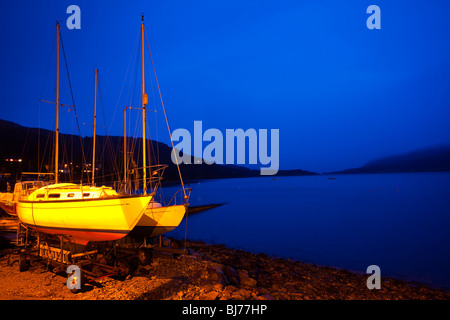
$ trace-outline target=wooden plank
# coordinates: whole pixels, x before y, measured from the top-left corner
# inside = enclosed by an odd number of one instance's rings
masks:
[[[72,254],[72,258],[76,258],[84,256],[88,256],[92,254],[96,254],[98,251],[96,250],[92,250],[94,251],[85,252],[76,254]]]

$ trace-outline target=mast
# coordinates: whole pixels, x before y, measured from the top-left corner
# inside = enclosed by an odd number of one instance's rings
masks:
[[[94,187],[95,185],[95,179],[94,181],[95,175],[95,160],[96,140],[96,114],[97,94],[97,83],[98,69],[95,69],[95,92],[94,111],[94,119],[93,142],[93,150],[92,169],[92,183]]]
[[[146,177],[146,133],[145,129],[146,117],[146,105],[148,102],[148,97],[145,93],[145,82],[144,59],[144,26],[143,22],[144,18],[142,14],[141,25],[141,47],[142,53],[141,51],[142,59],[142,126],[143,138],[142,136],[143,142],[143,195],[147,194]]]
[[[58,181],[58,174],[59,168],[58,169],[59,148],[59,34],[60,26],[58,22],[57,21],[56,32],[56,120],[55,143],[55,182],[57,185]]]
[[[126,113],[127,107],[125,107],[124,110],[124,183],[124,191],[126,195],[127,189],[127,154],[126,135]]]

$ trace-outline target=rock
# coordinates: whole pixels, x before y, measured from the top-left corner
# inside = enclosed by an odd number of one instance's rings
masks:
[[[292,296],[292,299],[297,300],[303,299],[303,293],[299,292],[293,292],[289,294]]]
[[[227,283],[226,277],[222,269],[222,267],[223,265],[216,263],[215,263],[208,269],[209,273],[209,276],[210,280],[216,283],[225,284]]]
[[[270,294],[263,294],[265,295],[258,296],[257,299],[260,300],[275,300],[275,298]]]
[[[234,285],[239,284],[239,275],[237,271],[232,267],[228,265],[224,265],[223,267],[223,271],[226,277],[226,281],[227,279],[229,283]]]
[[[272,288],[273,291],[277,291],[280,290],[280,285],[277,283],[273,283],[271,288]]]
[[[213,290],[220,292],[224,289],[224,284],[220,283],[215,283],[213,286]]]
[[[239,275],[244,274],[248,276],[248,271],[245,269],[237,269],[237,271]]]
[[[205,292],[205,293],[213,291],[213,285],[208,283],[204,285],[203,286],[200,290],[201,292]]]
[[[224,292],[232,292],[240,290],[236,287],[232,285],[229,285],[225,287]]]
[[[222,292],[222,296],[221,296],[220,300],[227,300],[232,299],[233,293],[239,290],[239,289],[232,285],[227,285]]]
[[[199,296],[200,301],[201,300],[216,300],[217,296],[218,298],[219,293],[215,291],[209,291],[211,292],[203,293]]]
[[[280,300],[290,300],[290,298],[287,294],[280,292],[273,292],[271,295],[275,298],[273,299]]]
[[[256,280],[248,276],[248,272],[245,271],[247,270],[238,269],[238,271],[239,281],[241,285],[246,286],[252,287],[256,286],[257,282]]]
[[[187,264],[192,264],[199,260],[199,255],[180,255],[178,258],[178,260],[182,261]]]
[[[252,293],[251,291],[244,288],[243,288],[239,290],[239,293],[243,296],[244,300],[245,298],[246,300],[251,298],[252,297]]]
[[[229,300],[231,299],[231,295],[230,293],[224,294],[226,293],[222,293],[219,299],[220,300]]]
[[[279,293],[281,297],[279,298],[282,300],[290,300],[290,296],[287,294],[283,292],[281,292]]]
[[[239,292],[241,291],[236,291],[232,293],[231,298],[233,300],[245,300],[244,296]]]

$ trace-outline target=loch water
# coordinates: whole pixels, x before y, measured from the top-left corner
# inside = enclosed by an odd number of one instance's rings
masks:
[[[193,191],[189,202],[193,206],[214,203],[227,203],[220,207],[187,216],[175,230],[165,235],[184,240],[185,232],[188,239],[199,240],[215,244],[224,244],[228,247],[316,264],[336,267],[364,273],[369,265],[379,265],[382,275],[410,281],[415,281],[437,288],[450,289],[450,172],[427,173],[353,174],[331,176],[327,175],[283,177],[266,177],[235,179],[205,180],[189,183]]]

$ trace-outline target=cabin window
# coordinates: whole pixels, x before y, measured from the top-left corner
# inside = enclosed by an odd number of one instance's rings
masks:
[[[45,194],[38,194],[37,193],[36,198],[44,198]]]
[[[74,197],[74,193],[69,193],[68,192],[67,197],[70,198]]]
[[[58,193],[52,193],[54,194],[50,194],[49,193],[48,198],[60,198],[60,194]]]
[[[83,195],[81,196],[85,197],[89,197],[90,195],[90,193],[83,193]]]

